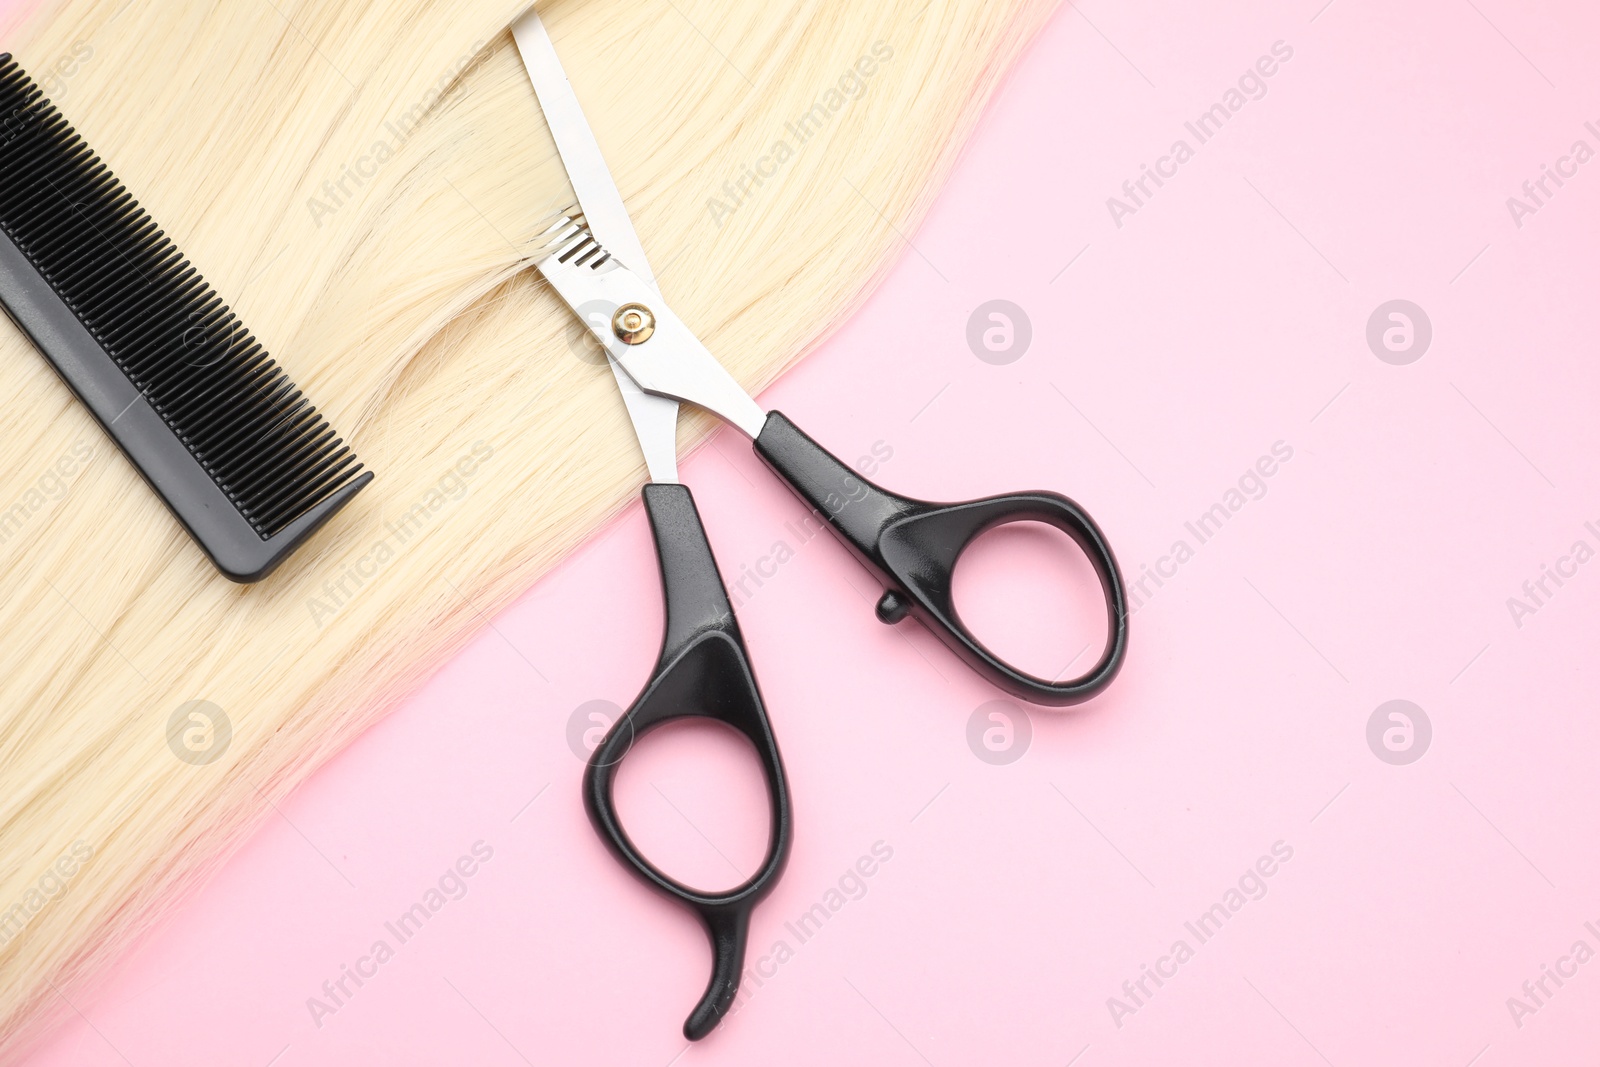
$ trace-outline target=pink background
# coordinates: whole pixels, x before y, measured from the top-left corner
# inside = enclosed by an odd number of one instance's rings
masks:
[[[974,711],[999,697],[912,623],[892,630],[872,619],[873,583],[827,536],[798,546],[785,526],[804,512],[730,431],[684,464],[726,575],[756,564],[782,538],[796,553],[739,610],[791,774],[799,830],[787,876],[756,917],[751,964],[784,940],[794,951],[708,1041],[687,1049],[678,1029],[708,975],[708,951],[691,917],[643,889],[604,852],[582,814],[568,721],[586,701],[629,703],[654,659],[661,625],[653,553],[637,506],[515,605],[415,698],[310,781],[203,893],[185,905],[29,1063],[34,1067],[117,1065],[972,1063],[1571,1064],[1600,1051],[1600,962],[1588,962],[1518,1025],[1506,1002],[1600,925],[1594,660],[1600,564],[1586,564],[1519,628],[1506,601],[1600,522],[1595,322],[1600,162],[1590,162],[1519,228],[1505,202],[1600,121],[1593,8],[1573,0],[1316,0],[1118,5],[1097,1],[1059,11],[990,110],[949,186],[884,287],[835,339],[765,396],[846,458],[892,447],[878,480],[908,494],[952,498],[1037,486],[1067,491],[1098,516],[1132,579],[1185,538],[1196,551],[1134,617],[1129,663],[1110,694],[1076,711],[1027,710],[1032,742],[1014,763],[985,763],[967,743]],[[756,779],[721,737],[683,731],[636,754],[624,796],[640,835],[688,876],[727,882],[761,851]],[[1063,605],[1089,609],[1081,570],[1055,561],[1049,541],[1020,530],[992,540],[963,576],[970,613],[999,644],[1056,670],[1086,639]],[[466,887],[319,1029],[306,1004],[480,840],[494,850]],[[1294,57],[1119,229],[1105,205],[1249,68],[1281,39]],[[964,339],[972,310],[995,297],[1016,302],[1032,320],[1032,346],[1009,365],[980,362]],[[1389,699],[1413,700],[1432,721],[1432,745],[1418,762],[1394,767],[1368,749],[1367,719]],[[1397,297],[1424,308],[1434,340],[1417,362],[1390,366],[1367,347],[1368,316]],[[1186,529],[1281,440],[1294,455],[1203,546]],[[1278,843],[1293,854],[1205,945],[1186,929]],[[803,945],[788,929],[881,840],[893,856]],[[1195,953],[1118,1024],[1107,1003],[1182,938]]]

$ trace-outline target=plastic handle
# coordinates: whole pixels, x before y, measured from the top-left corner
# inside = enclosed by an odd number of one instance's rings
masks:
[[[754,445],[756,453],[822,517],[887,588],[876,609],[879,619],[891,625],[912,614],[981,675],[1013,696],[1042,705],[1065,706],[1089,700],[1113,680],[1124,660],[1128,633],[1126,595],[1121,575],[1106,539],[1089,515],[1071,499],[1048,491],[1017,493],[961,503],[931,503],[897,496],[867,481],[813,441],[780,412],[772,411]],[[1100,660],[1083,675],[1063,683],[1042,679],[1012,667],[989,650],[962,624],[953,602],[952,577],[961,554],[980,533],[1004,523],[1029,520],[1046,523],[1067,533],[1086,554],[1101,583],[1107,611],[1108,639]]]
[[[653,888],[685,905],[699,917],[711,941],[714,968],[706,990],[684,1024],[684,1037],[695,1042],[709,1034],[723,1018],[737,993],[743,969],[751,913],[780,878],[791,846],[792,818],[784,768],[746,650],[690,491],[680,484],[652,484],[644,487],[643,497],[657,549],[665,602],[665,635],[656,668],[642,692],[592,753],[582,784],[585,807],[599,835],[615,855]],[[683,884],[655,867],[630,840],[616,813],[613,794],[615,771],[637,738],[671,720],[696,716],[718,720],[741,732],[754,746],[764,770],[771,819],[768,850],[759,870],[743,884],[724,892],[703,892]]]

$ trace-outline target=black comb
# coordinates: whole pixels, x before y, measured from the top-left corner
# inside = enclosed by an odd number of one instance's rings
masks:
[[[0,305],[47,359],[225,576],[240,583],[262,579],[372,479],[340,437],[8,54],[0,54]]]

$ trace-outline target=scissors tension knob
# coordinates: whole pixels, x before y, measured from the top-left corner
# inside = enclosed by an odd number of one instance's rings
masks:
[[[907,617],[911,610],[911,604],[893,589],[886,591],[876,606],[875,612],[878,619],[886,625],[895,625]]]

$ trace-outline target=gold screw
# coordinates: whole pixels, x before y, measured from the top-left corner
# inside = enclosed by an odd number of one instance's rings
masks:
[[[631,345],[641,344],[646,341],[653,335],[655,328],[655,318],[649,307],[636,303],[631,303],[619,307],[612,319],[612,328],[616,336],[625,343]]]

